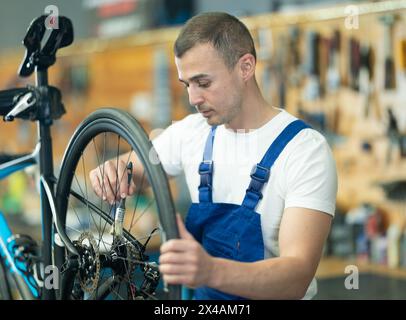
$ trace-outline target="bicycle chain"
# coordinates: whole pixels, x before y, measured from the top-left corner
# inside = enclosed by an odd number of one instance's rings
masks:
[[[139,298],[137,290],[135,285],[132,281],[132,277],[135,271],[138,261],[142,260],[141,259],[141,256],[135,247],[131,242],[127,242],[126,245],[128,252],[127,250],[128,267],[129,287],[129,291],[130,289],[129,295],[135,300]]]

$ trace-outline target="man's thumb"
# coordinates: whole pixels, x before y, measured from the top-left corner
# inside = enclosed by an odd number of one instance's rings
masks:
[[[180,238],[183,239],[194,239],[194,238],[187,230],[184,224],[180,215],[178,214],[176,214],[177,223],[179,231]]]

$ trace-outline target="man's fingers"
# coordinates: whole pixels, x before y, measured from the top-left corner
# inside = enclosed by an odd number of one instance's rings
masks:
[[[97,169],[92,170],[90,174],[90,180],[94,191],[98,197],[103,198],[103,200],[106,200],[107,198],[107,194],[104,181],[100,175],[99,172],[99,168],[95,168]]]
[[[188,277],[183,275],[168,275],[164,274],[163,277],[163,279],[166,283],[171,284],[178,285],[183,284],[187,285],[189,281],[188,282]]]
[[[113,163],[116,161],[109,160],[102,164],[98,167],[90,172],[89,175],[93,189],[97,196],[103,198],[103,200],[106,200],[111,204],[120,199],[136,193],[136,187],[134,182],[132,178],[129,187],[128,183],[128,179],[126,163],[119,159],[118,166],[118,170],[116,167],[117,163]]]
[[[98,197],[102,197],[102,192],[100,183],[98,175],[96,171],[96,168],[89,173],[89,177],[91,182],[92,187],[94,191]]]
[[[162,264],[179,264],[192,263],[196,262],[196,258],[188,253],[187,251],[173,252],[174,251],[166,253],[160,255],[159,259],[159,263]]]
[[[131,181],[129,189],[129,195],[131,196],[135,194],[136,190],[136,186],[132,178]]]
[[[192,242],[188,240],[182,239],[172,239],[162,244],[160,249],[161,255],[166,253],[169,252],[183,252],[187,250],[191,250],[196,249],[197,244],[196,242]]]
[[[110,177],[106,174],[105,174],[103,178],[103,186],[102,186],[104,194],[108,202],[111,204],[115,201],[115,194],[113,190],[114,181],[112,182]]]
[[[176,214],[177,223],[179,231],[179,234],[182,239],[187,239],[191,240],[193,239],[194,241],[194,238],[187,230],[184,224],[180,215],[181,214]]]
[[[194,274],[197,272],[197,268],[195,265],[187,264],[163,264],[159,266],[159,268],[160,272],[164,274],[171,275],[187,275]]]
[[[118,167],[119,189],[117,198],[126,198],[129,192],[128,187],[128,181],[126,164],[125,162],[120,160],[119,163]]]

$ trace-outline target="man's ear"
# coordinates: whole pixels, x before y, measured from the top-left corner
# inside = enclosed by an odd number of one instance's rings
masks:
[[[242,76],[243,81],[247,81],[252,78],[255,72],[256,61],[255,57],[252,54],[248,53],[244,55],[239,59],[239,66],[240,72]]]

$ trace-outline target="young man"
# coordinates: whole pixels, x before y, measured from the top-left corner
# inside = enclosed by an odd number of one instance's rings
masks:
[[[188,92],[190,104],[196,107],[198,112],[168,127],[153,143],[166,172],[170,175],[177,175],[184,171],[193,203],[187,215],[185,226],[178,216],[181,239],[168,241],[161,246],[160,270],[166,283],[185,285],[194,289],[195,299],[297,299],[314,297],[317,289],[314,277],[335,209],[337,181],[334,159],[324,137],[284,110],[271,107],[262,96],[255,78],[256,55],[253,40],[245,25],[236,18],[225,13],[204,13],[191,18],[180,32],[174,47],[179,79]],[[111,200],[112,192],[103,195],[94,169],[90,175],[97,194]],[[132,194],[134,187],[128,190],[123,185],[119,192]]]

